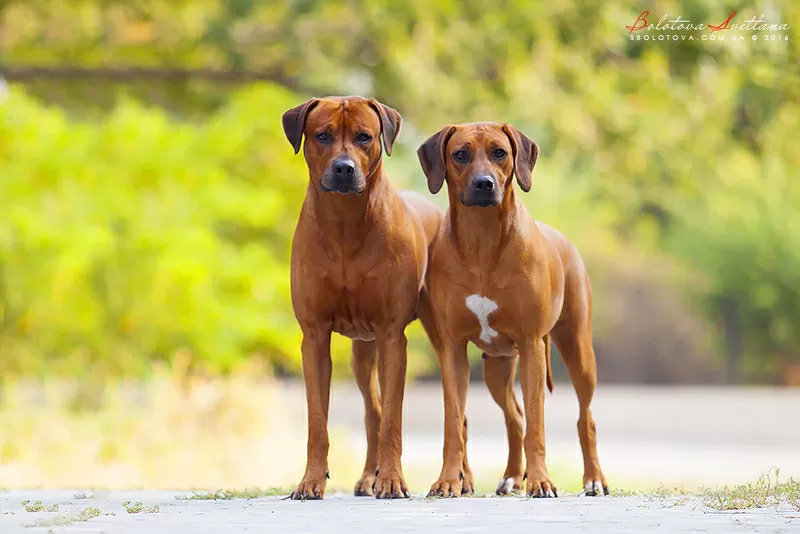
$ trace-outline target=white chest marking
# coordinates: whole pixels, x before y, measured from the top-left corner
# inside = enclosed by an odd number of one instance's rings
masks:
[[[486,343],[491,343],[493,337],[497,336],[498,332],[489,326],[488,316],[498,308],[497,304],[493,301],[477,294],[473,294],[466,298],[466,307],[475,314],[478,319],[481,328],[480,339]]]

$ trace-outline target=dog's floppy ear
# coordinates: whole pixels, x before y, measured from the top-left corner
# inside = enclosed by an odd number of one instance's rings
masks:
[[[287,110],[283,115],[282,119],[284,131],[287,138],[292,146],[296,155],[300,150],[305,123],[308,112],[317,105],[318,99],[314,98],[299,106]]]
[[[381,122],[381,132],[383,140],[383,145],[387,156],[391,156],[393,144],[400,130],[402,122],[401,115],[394,109],[381,103],[374,99],[370,99],[370,106],[375,110],[379,117]]]
[[[442,187],[445,180],[446,174],[445,150],[448,141],[456,129],[452,124],[444,128],[426,140],[420,147],[417,152],[421,166],[427,178],[428,186],[431,193],[435,194],[439,192]]]
[[[539,150],[539,146],[516,128],[507,124],[503,124],[503,129],[511,142],[514,159],[514,171],[518,183],[521,189],[525,192],[530,191],[532,183],[532,171],[538,158]]]

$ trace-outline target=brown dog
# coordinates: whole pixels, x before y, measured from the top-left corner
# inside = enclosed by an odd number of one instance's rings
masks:
[[[467,344],[471,341],[484,351],[484,379],[494,399],[504,412],[509,444],[508,466],[497,488],[498,495],[520,490],[526,473],[528,496],[557,496],[557,489],[549,476],[545,459],[544,418],[544,378],[552,391],[549,367],[549,338],[551,334],[563,358],[576,391],[580,407],[578,429],[584,460],[584,485],[587,495],[609,493],[596,453],[596,431],[589,406],[596,386],[596,366],[591,333],[591,291],[586,269],[575,247],[559,232],[530,218],[513,185],[514,174],[521,190],[530,191],[531,173],[538,156],[538,146],[512,126],[492,123],[476,123],[446,127],[426,141],[417,152],[431,192],[436,194],[447,181],[450,206],[432,247],[427,282],[436,326],[441,339],[438,355],[444,392],[445,419],[444,460],[441,475],[431,488],[430,495],[459,495],[462,484],[461,471],[466,437],[463,423],[469,375]],[[527,462],[523,463],[523,413],[512,390],[518,358],[524,400],[526,427],[524,449]]]
[[[308,438],[307,465],[304,477],[291,496],[295,499],[322,498],[326,487],[328,442],[327,424],[331,375],[330,338],[333,331],[353,339],[352,368],[365,402],[368,449],[363,475],[356,485],[354,494],[388,498],[409,497],[401,466],[402,409],[407,361],[405,329],[416,313],[434,343],[436,339],[423,282],[428,262],[428,249],[443,216],[435,204],[413,192],[396,193],[382,166],[381,136],[386,154],[390,155],[402,122],[398,112],[378,102],[358,97],[313,99],[284,113],[283,119],[285,133],[297,154],[305,134],[304,155],[311,175],[293,242],[291,261],[291,283],[293,308],[303,334],[302,359],[308,409]]]

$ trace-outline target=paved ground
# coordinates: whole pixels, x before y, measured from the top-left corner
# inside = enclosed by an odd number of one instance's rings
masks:
[[[74,498],[74,492],[9,492],[0,494],[0,530],[3,534],[47,532],[179,534],[252,532],[350,533],[367,528],[376,532],[433,532],[443,528],[460,532],[507,532],[517,529],[553,533],[580,530],[601,534],[617,532],[707,532],[711,533],[756,532],[785,533],[800,532],[800,513],[785,509],[768,509],[743,512],[717,512],[705,509],[693,502],[676,506],[668,500],[663,502],[631,497],[588,498],[575,496],[549,500],[531,500],[514,497],[498,498],[463,498],[451,500],[426,500],[420,496],[404,502],[391,502],[337,495],[320,502],[294,502],[271,498],[223,501],[191,501],[175,499],[176,494],[163,492],[120,492],[79,500]],[[45,505],[59,504],[59,512],[27,512],[19,502],[26,499],[42,499]],[[126,501],[142,502],[146,508],[158,505],[158,512],[129,514],[121,504]],[[99,516],[65,525],[91,506],[102,512]]]

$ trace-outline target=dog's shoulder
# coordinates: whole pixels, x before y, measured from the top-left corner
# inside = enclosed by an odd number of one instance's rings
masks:
[[[577,248],[562,232],[540,221],[533,221],[542,236],[552,250],[557,253],[561,260],[562,264],[566,267],[570,265],[574,265],[583,269],[583,261]]]
[[[397,193],[409,213],[416,219],[422,223],[427,242],[430,243],[435,237],[442,219],[443,215],[438,206],[429,199],[414,191],[408,190],[402,190]]]

